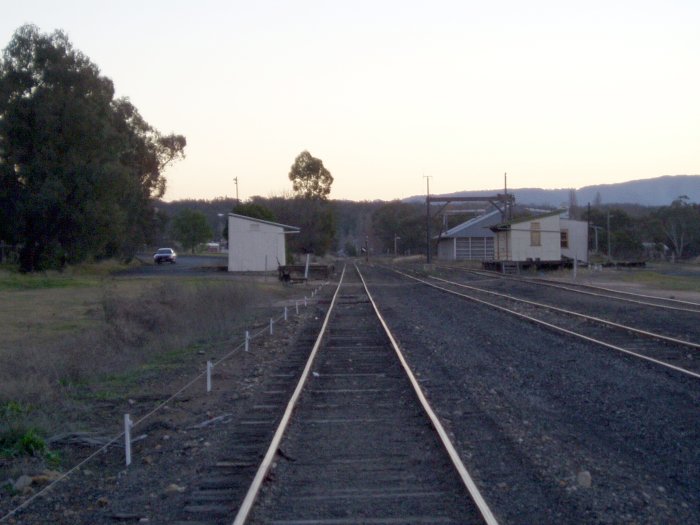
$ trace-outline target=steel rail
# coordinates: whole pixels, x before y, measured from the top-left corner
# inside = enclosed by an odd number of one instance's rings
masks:
[[[700,349],[700,344],[671,337],[631,327],[596,317],[546,304],[515,297],[510,295],[483,289],[437,277],[431,276],[431,278],[445,283],[495,296],[504,298],[509,300],[547,309],[568,315],[574,316],[608,326],[625,330],[639,335],[689,347],[696,350]]]
[[[459,475],[487,525],[499,525],[497,521],[489,507],[466,468],[440,421],[427,400],[409,365],[403,355],[397,342],[381,314],[377,305],[369,290],[368,286],[357,265],[354,265],[375,312],[389,339],[395,352],[405,371],[422,406],[429,418]]]
[[[700,380],[700,374],[691,371],[632,351],[567,329],[515,311],[466,294],[461,293],[429,282],[406,273],[394,269],[393,271],[403,276],[421,283],[427,286],[485,305],[529,321],[546,327],[605,347],[617,351],[627,354],[690,376]]]
[[[696,313],[700,313],[700,303],[671,298],[661,297],[645,294],[643,294],[587,284],[577,283],[575,285],[555,283],[548,282],[541,279],[529,279],[523,279],[527,282],[534,282],[546,286],[551,286],[561,288],[578,292],[615,298],[615,297],[576,289],[578,288],[588,288],[594,290],[601,290],[615,294],[625,295],[674,303],[696,307],[697,308],[683,308],[670,305],[652,303],[648,303],[632,299],[618,298],[623,300],[627,300],[641,304],[661,307],[669,309]]]
[[[319,349],[324,336],[344,278],[346,269],[344,265],[339,282],[319,333],[298,383],[288,403],[279,425],[274,435],[266,453],[259,467],[234,520],[232,525],[243,525],[247,519],[264,480],[272,464],[295,407],[311,370],[312,364]]]
[[[538,285],[551,287],[597,297],[604,297],[646,306],[650,306],[672,310],[693,313],[700,313],[700,303],[675,299],[659,297],[650,295],[618,290],[585,284],[577,284],[573,285],[567,284],[549,282],[540,279],[508,276],[495,272],[481,271],[449,266],[439,266],[442,268],[457,269],[484,276],[495,277]],[[631,298],[632,297],[638,297],[693,306],[697,308],[685,308],[678,306],[648,302]],[[626,295],[631,297],[622,297],[589,291],[584,290],[579,288],[589,288],[595,290],[602,290],[613,294]]]

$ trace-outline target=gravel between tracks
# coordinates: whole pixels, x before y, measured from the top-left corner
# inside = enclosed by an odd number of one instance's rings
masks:
[[[387,270],[367,269],[372,291],[438,413],[454,435],[464,459],[502,523],[700,523],[700,433],[697,412],[700,401],[700,382],[583,344],[506,315],[397,278]]]
[[[440,271],[441,277],[481,289],[514,296],[518,298],[555,306],[584,314],[611,320],[622,324],[676,338],[698,342],[698,322],[700,315],[696,312],[688,312],[665,309],[612,299],[603,298],[511,279],[475,277],[464,272],[450,272]]]

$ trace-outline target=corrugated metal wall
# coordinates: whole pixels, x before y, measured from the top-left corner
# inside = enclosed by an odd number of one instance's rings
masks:
[[[457,238],[456,243],[456,259],[460,260],[492,260],[494,257],[494,241],[493,237],[469,237],[467,238]]]

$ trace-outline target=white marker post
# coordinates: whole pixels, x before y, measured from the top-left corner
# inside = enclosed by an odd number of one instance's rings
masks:
[[[210,393],[212,389],[212,370],[213,366],[211,361],[207,361],[206,376],[206,393]]]
[[[130,418],[130,414],[124,414],[124,429],[125,451],[125,458],[126,466],[129,466],[131,463],[131,428],[133,424]]]
[[[288,309],[286,305],[284,308],[284,320],[285,322],[288,321]]]
[[[271,317],[270,319],[269,326],[269,331],[270,335],[273,335],[274,333],[274,321]]]
[[[246,330],[245,335],[245,351],[248,352],[249,352],[250,335],[248,330]]]

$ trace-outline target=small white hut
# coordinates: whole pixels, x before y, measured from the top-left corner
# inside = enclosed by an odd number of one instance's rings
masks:
[[[228,214],[228,237],[229,241],[228,272],[243,271],[276,271],[279,265],[286,265],[286,250],[285,235],[299,233],[299,228],[231,213]]]

